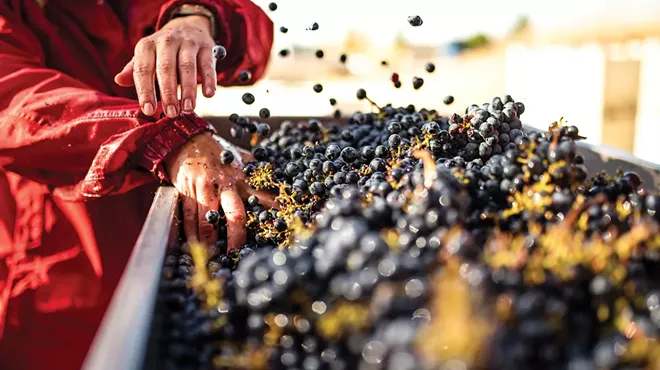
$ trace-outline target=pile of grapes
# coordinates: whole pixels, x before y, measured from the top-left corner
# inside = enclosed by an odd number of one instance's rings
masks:
[[[572,370],[613,369],[656,369],[660,367],[660,269],[659,196],[643,189],[636,173],[588,174],[574,142],[583,138],[576,127],[554,122],[545,133],[524,131],[520,118],[526,107],[508,95],[481,105],[471,105],[464,113],[442,117],[435,111],[411,107],[376,106],[373,113],[354,113],[346,126],[312,120],[297,124],[286,122],[275,132],[267,132],[252,150],[256,160],[243,168],[252,187],[277,193],[278,209],[265,209],[254,196],[246,201],[248,242],[241,250],[226,251],[226,229],[221,214],[217,225],[221,241],[209,248],[184,243],[166,259],[162,287],[162,369],[389,369],[500,370],[533,369]],[[243,130],[250,120],[233,117],[235,131]],[[362,89],[356,97],[369,99]]]

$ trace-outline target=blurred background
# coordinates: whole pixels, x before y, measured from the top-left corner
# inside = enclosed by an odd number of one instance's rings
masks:
[[[604,144],[630,152],[647,161],[660,163],[660,0],[459,0],[280,0],[276,12],[268,9],[270,1],[254,0],[275,22],[275,39],[272,56],[266,77],[253,86],[220,89],[213,98],[198,100],[198,114],[206,116],[224,116],[234,113],[256,116],[260,108],[267,107],[273,116],[331,116],[337,108],[345,114],[370,110],[368,103],[356,100],[355,91],[363,87],[377,104],[414,105],[436,109],[445,114],[462,111],[471,103],[479,104],[506,93],[525,103],[527,109],[522,118],[525,124],[542,128],[561,117],[578,126],[589,143]],[[254,94],[256,102],[249,106],[242,103],[241,96],[246,90]],[[406,19],[411,15],[421,15],[423,26],[413,28]],[[426,83],[418,90],[412,88],[412,77],[422,77]],[[391,78],[393,72],[400,74],[402,87],[395,90]],[[453,95],[456,101],[448,107],[441,102],[446,95]],[[431,61],[436,67],[432,74],[424,68]],[[322,93],[312,91],[315,84],[323,84]],[[343,52],[348,56],[345,65],[338,60]],[[315,21],[320,27],[315,31],[307,30]],[[278,54],[283,48],[289,52],[285,58]],[[325,56],[320,59],[315,54],[319,48]],[[330,97],[338,101],[334,108],[329,103]],[[278,30],[283,26],[289,30],[285,35]]]

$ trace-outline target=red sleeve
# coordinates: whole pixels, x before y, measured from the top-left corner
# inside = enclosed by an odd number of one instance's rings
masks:
[[[218,75],[218,83],[223,86],[229,86],[241,84],[250,85],[263,76],[271,53],[274,29],[272,21],[261,9],[249,0],[169,0],[161,9],[156,26],[156,30],[160,29],[170,18],[170,13],[183,4],[204,5],[215,14],[217,35],[216,44],[223,45],[227,50],[227,57],[223,60],[218,61],[217,67]],[[239,83],[238,76],[242,70],[249,70],[253,77],[249,83]]]
[[[123,98],[109,97],[60,72],[46,67],[41,47],[37,38],[4,3],[0,2],[0,92],[0,168],[16,173],[52,187],[57,195],[69,199],[79,199],[121,193],[153,180],[153,175],[139,167],[149,169],[161,179],[165,179],[162,163],[167,155],[182,145],[193,136],[212,129],[205,121],[193,115],[183,116],[174,120],[166,118],[159,120],[141,115],[137,102]]]

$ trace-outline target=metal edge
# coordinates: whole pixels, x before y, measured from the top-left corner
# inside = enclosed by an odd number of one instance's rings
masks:
[[[143,227],[124,272],[85,360],[82,370],[137,370],[142,368],[149,339],[153,314],[165,255],[171,236],[178,199],[178,191],[173,187],[159,187]]]
[[[612,174],[619,169],[636,172],[640,175],[644,187],[650,190],[656,190],[660,189],[660,165],[647,161],[641,159],[628,152],[612,147],[605,145],[598,145],[589,143],[582,141],[577,141],[579,152],[584,158],[586,167],[590,172],[590,176],[604,169],[607,173]],[[545,131],[536,127],[524,125],[525,132],[537,132],[541,133]]]
[[[584,142],[579,142],[578,145],[583,152],[593,153],[593,158],[589,158],[599,164],[602,169],[609,173],[620,168],[625,171],[634,171],[638,173],[642,179],[644,185],[647,189],[660,190],[660,165],[639,158],[628,152],[605,145],[596,145]],[[589,157],[585,156],[585,162]]]
[[[617,148],[602,144],[598,145],[585,142],[578,142],[579,146],[592,150],[599,153],[603,158],[604,161],[610,159],[616,159],[635,164],[652,169],[655,171],[660,171],[660,165],[642,159],[637,157],[633,154]]]

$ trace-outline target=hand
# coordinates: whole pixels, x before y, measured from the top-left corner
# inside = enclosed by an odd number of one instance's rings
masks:
[[[184,231],[188,241],[199,241],[206,245],[214,244],[218,238],[217,232],[212,225],[205,221],[205,214],[210,210],[217,210],[220,204],[224,211],[227,223],[228,249],[239,248],[244,244],[246,236],[245,224],[246,220],[246,213],[242,199],[246,199],[250,195],[256,195],[259,199],[260,203],[266,207],[271,207],[275,205],[273,195],[252,189],[246,181],[243,171],[243,160],[253,160],[248,152],[237,149],[216,136],[207,133],[194,137],[173,155],[165,164],[166,169],[174,185],[180,192],[183,202]],[[228,165],[221,164],[220,155],[223,149],[233,151],[235,155],[234,161]]]
[[[175,118],[181,111],[192,112],[195,107],[197,88],[197,72],[201,76],[204,96],[209,97],[214,95],[216,87],[216,73],[213,61],[213,50],[215,43],[211,34],[211,27],[209,19],[203,16],[188,16],[172,19],[161,30],[140,40],[135,47],[134,57],[115,78],[116,83],[124,87],[135,86],[140,106],[144,114],[151,116],[156,112],[156,99],[154,78],[156,77],[161,95],[163,110],[168,117]],[[177,98],[177,83],[181,83],[181,103]]]

